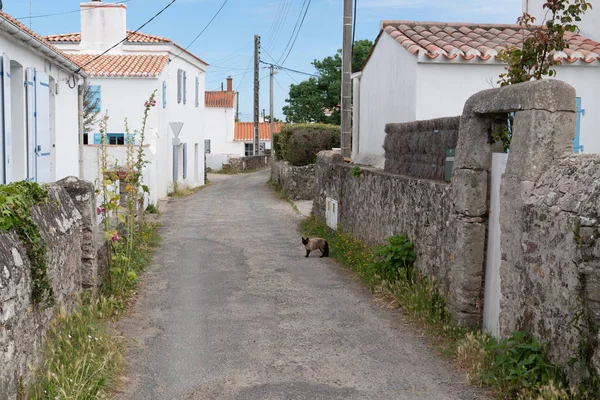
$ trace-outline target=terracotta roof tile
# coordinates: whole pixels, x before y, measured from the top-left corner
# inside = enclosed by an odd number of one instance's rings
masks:
[[[14,18],[0,10],[0,17],[1,17],[13,24],[21,30],[38,40],[45,46],[61,56],[66,60],[70,60],[73,61],[72,58],[54,46],[45,38],[28,28],[20,22]]]
[[[422,53],[431,59],[435,59],[442,55],[444,59],[451,60],[459,56],[464,60],[472,60],[477,59],[481,61],[496,59],[499,52],[509,46],[514,46],[522,43],[524,35],[521,26],[515,25],[478,24],[429,22],[393,21],[382,21],[382,30],[413,54]],[[563,52],[557,52],[554,56],[556,60],[572,63],[579,61],[589,63],[600,60],[600,43],[594,41],[574,33],[566,32],[566,39],[570,47]],[[525,36],[529,36],[531,32],[525,30]]]
[[[235,99],[235,92],[219,91],[206,91],[205,94],[205,107],[226,108],[233,108]]]
[[[143,33],[139,32],[132,34],[134,32],[128,29],[127,33],[128,37],[127,43],[169,43],[173,42],[170,39],[148,34]],[[51,42],[66,43],[79,43],[81,40],[81,35],[78,31],[74,33],[60,34],[47,36],[46,39]]]
[[[116,77],[155,77],[159,75],[167,64],[169,59],[167,55],[104,55],[95,60],[88,65],[84,65],[98,56],[91,54],[73,54],[69,56],[84,69],[89,74],[93,76]]]
[[[234,141],[253,142],[254,132],[254,122],[237,122],[235,126],[234,137]],[[259,136],[261,141],[270,141],[270,125],[267,121],[263,123],[259,123]],[[280,130],[284,123],[274,123],[274,133],[278,134]]]

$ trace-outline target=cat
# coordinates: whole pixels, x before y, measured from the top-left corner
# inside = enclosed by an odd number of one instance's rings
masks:
[[[325,239],[319,238],[306,238],[302,237],[302,242],[306,249],[306,256],[304,257],[309,257],[310,253],[315,250],[319,249],[322,253],[321,258],[329,256],[329,247],[328,243]]]

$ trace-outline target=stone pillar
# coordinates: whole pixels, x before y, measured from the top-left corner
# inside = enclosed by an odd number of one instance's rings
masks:
[[[58,181],[57,185],[65,189],[71,198],[82,217],[82,254],[81,258],[82,266],[82,285],[84,289],[95,292],[98,284],[97,269],[97,252],[95,239],[97,231],[96,204],[95,190],[92,183],[71,176]]]

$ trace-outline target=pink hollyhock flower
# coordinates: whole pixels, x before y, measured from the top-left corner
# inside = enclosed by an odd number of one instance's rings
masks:
[[[100,215],[105,213],[105,208],[103,207],[98,207],[97,210],[97,215]]]
[[[118,233],[115,233],[112,238],[112,240],[116,242],[117,241],[119,240],[119,236]]]
[[[144,104],[144,107],[147,107],[148,106],[148,102],[147,100]]]
[[[152,107],[155,107],[156,105],[156,100],[153,100],[152,105]]]

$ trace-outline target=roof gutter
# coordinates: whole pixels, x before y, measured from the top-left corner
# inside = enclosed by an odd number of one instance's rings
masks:
[[[12,35],[21,41],[55,62],[70,72],[76,73],[85,78],[89,75],[83,71],[78,65],[35,37],[25,32],[11,21],[0,15],[0,29]]]

